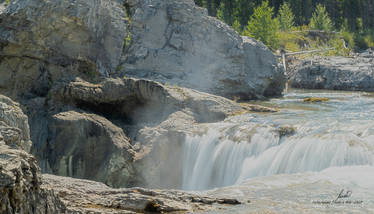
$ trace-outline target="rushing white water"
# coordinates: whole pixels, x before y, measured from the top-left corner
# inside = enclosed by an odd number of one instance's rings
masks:
[[[267,176],[275,174],[291,174],[311,171],[319,172],[332,167],[337,167],[374,165],[374,155],[373,151],[374,145],[374,98],[364,97],[359,93],[329,93],[309,94],[297,92],[299,93],[288,94],[285,98],[272,100],[269,103],[281,108],[280,113],[269,115],[258,115],[248,124],[243,124],[247,129],[238,127],[222,129],[212,127],[205,136],[193,136],[187,137],[184,148],[183,190],[202,190],[238,184],[250,178],[261,176]],[[296,128],[296,135],[280,138],[273,127],[287,124]],[[302,97],[311,96],[328,97],[332,100],[326,103],[314,104],[301,103]],[[240,133],[247,131],[248,138],[241,138],[237,140],[233,140],[227,136],[227,130]],[[267,124],[262,126],[257,126],[253,124]]]

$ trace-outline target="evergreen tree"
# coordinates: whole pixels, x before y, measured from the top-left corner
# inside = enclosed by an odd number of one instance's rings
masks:
[[[290,7],[289,6],[289,5],[286,1],[281,7],[279,11],[278,19],[279,21],[279,26],[280,30],[285,31],[289,31],[294,25],[294,16]]]
[[[320,4],[318,4],[316,8],[315,12],[314,12],[310,22],[310,28],[316,30],[331,31],[333,27],[332,21],[331,20],[324,6]]]
[[[232,27],[232,28],[238,32],[240,35],[241,31],[241,26],[238,20],[236,19],[233,24]]]
[[[269,7],[268,2],[264,0],[261,5],[254,9],[254,12],[249,21],[243,33],[244,35],[253,37],[261,41],[266,45],[274,49],[276,49],[278,45],[278,41],[277,34],[279,24],[277,19],[272,19],[273,13],[273,8]]]

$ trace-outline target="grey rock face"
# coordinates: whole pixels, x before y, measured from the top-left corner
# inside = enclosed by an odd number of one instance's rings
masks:
[[[30,155],[23,151],[13,149],[3,144],[0,137],[0,205],[1,203],[0,212],[4,214],[24,213],[26,214],[63,213],[64,206],[59,199],[57,199],[54,193],[47,190],[43,190],[40,188],[41,182],[41,176],[40,171],[36,163],[36,159]]]
[[[24,150],[28,150],[30,146],[29,133],[27,121],[27,117],[21,111],[18,104],[6,97],[0,95],[0,205],[0,213],[6,214],[21,213],[29,214],[34,213],[40,214],[49,213],[59,213],[64,210],[64,206],[56,197],[53,192],[40,189],[41,181],[41,176],[39,167],[37,166],[36,159]]]
[[[31,146],[29,127],[27,117],[21,110],[18,103],[13,102],[10,98],[0,95],[0,133],[2,136],[5,143],[9,146],[16,149],[22,149],[29,153]]]
[[[67,213],[98,213],[102,214],[109,213],[118,214],[129,213],[133,214],[138,213],[165,213],[169,212],[174,213],[184,213],[198,211],[207,211],[216,209],[217,203],[224,204],[229,204],[234,202],[237,204],[241,202],[231,198],[209,197],[205,195],[198,195],[181,191],[167,190],[152,190],[141,188],[113,189],[101,183],[85,180],[75,179],[50,175],[43,175],[43,180],[42,189],[53,189],[65,205]]]
[[[128,139],[121,129],[114,125],[106,119],[94,114],[81,113],[73,111],[59,113],[53,116],[49,124],[49,138],[47,147],[49,151],[43,151],[47,157],[48,163],[53,173],[58,175],[89,179],[104,182],[112,187],[127,186],[130,179],[134,175],[134,171],[132,167],[134,152]]]
[[[50,1],[34,0],[14,0],[0,15],[0,73],[2,77],[0,81],[0,88],[13,88],[14,93],[31,93],[44,95],[53,82],[62,76],[79,75],[93,76],[98,72],[106,76],[117,67],[122,51],[127,25],[124,9],[120,3],[114,0],[87,1],[83,0],[54,0]]]
[[[290,86],[295,88],[318,89],[343,90],[354,91],[374,91],[374,55],[369,55],[367,56],[358,56],[350,58],[340,57],[318,58],[306,60],[296,67],[293,71],[289,73],[290,82]]]
[[[239,96],[243,99],[249,99],[280,95],[284,87],[285,77],[282,70],[278,65],[277,60],[270,50],[261,43],[247,37],[241,37],[230,27],[214,18],[208,16],[206,10],[195,6],[193,0],[182,1],[176,0],[146,0],[134,4],[136,8],[130,25],[131,41],[123,56],[120,74],[150,79],[195,89],[214,94],[230,97]]]

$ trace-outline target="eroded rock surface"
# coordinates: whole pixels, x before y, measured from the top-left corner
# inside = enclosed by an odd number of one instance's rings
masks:
[[[0,135],[0,205],[1,203],[0,211],[5,214],[22,213],[36,213],[40,214],[49,213],[62,213],[64,206],[56,197],[52,191],[47,191],[40,188],[41,182],[41,177],[40,170],[37,165],[35,158],[25,152],[20,150],[12,149],[4,144]]]
[[[112,187],[129,186],[129,182],[134,173],[132,165],[135,153],[132,148],[129,138],[124,134],[122,130],[103,117],[94,114],[72,111],[68,111],[53,115],[49,124],[48,151],[41,151],[47,154],[45,160],[53,173],[58,175],[90,179],[104,182]]]
[[[18,104],[6,97],[0,95],[0,205],[0,213],[8,214],[19,213],[57,213],[63,210],[64,207],[52,192],[40,189],[41,182],[40,171],[35,158],[26,152],[30,147],[29,130],[27,122],[27,118],[20,109]]]
[[[129,5],[136,9],[132,15],[130,28],[131,40],[127,46],[123,56],[122,63],[119,67],[119,74],[141,78],[145,78],[191,88],[210,93],[229,97],[238,96],[243,99],[250,99],[281,95],[285,81],[283,71],[278,65],[277,59],[268,48],[259,42],[247,37],[242,37],[226,24],[208,15],[205,9],[196,7],[193,0],[182,1],[176,0],[148,0],[144,1],[130,1]]]
[[[28,152],[30,151],[31,144],[28,120],[27,116],[22,112],[18,103],[16,103],[9,98],[2,95],[0,95],[0,133],[5,143],[12,148],[18,149],[22,149]]]
[[[368,53],[349,58],[345,57],[339,57],[317,58],[305,60],[299,65],[295,67],[294,71],[289,73],[290,82],[290,86],[295,88],[316,89],[342,90],[353,91],[374,91],[374,55],[372,54]]]
[[[50,175],[43,175],[43,183],[42,188],[53,190],[59,197],[66,206],[68,213],[85,213],[89,212],[100,213],[142,213],[146,212],[159,213],[171,212],[180,213],[184,213],[194,211],[213,210],[218,204],[240,204],[240,202],[231,198],[215,198],[204,195],[198,195],[181,191],[169,190],[152,190],[141,188],[117,189],[113,189],[101,183],[85,180],[74,179],[65,177],[61,177]]]
[[[80,75],[89,78],[95,76],[99,72],[103,75],[107,75],[115,70],[122,52],[127,25],[124,8],[118,1],[110,0],[89,1],[85,0],[54,0],[50,1],[32,0],[12,0],[11,4],[0,14],[0,91],[12,97],[22,94],[35,94],[44,97],[54,82],[63,76]]]

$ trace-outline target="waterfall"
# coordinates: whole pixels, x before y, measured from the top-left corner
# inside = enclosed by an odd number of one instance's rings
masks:
[[[280,138],[274,131],[266,130],[260,130],[256,132],[246,141],[235,142],[226,137],[222,133],[217,130],[212,129],[204,136],[188,136],[184,144],[183,171],[183,181],[182,189],[189,190],[204,190],[218,187],[227,186],[240,183],[250,178],[261,176],[266,176],[276,174],[288,174],[312,171],[317,172],[332,167],[337,167],[363,165],[373,165],[374,161],[374,157],[371,146],[372,138],[361,138],[349,132],[334,132],[312,133],[308,135],[302,134],[297,134],[293,136]]]

